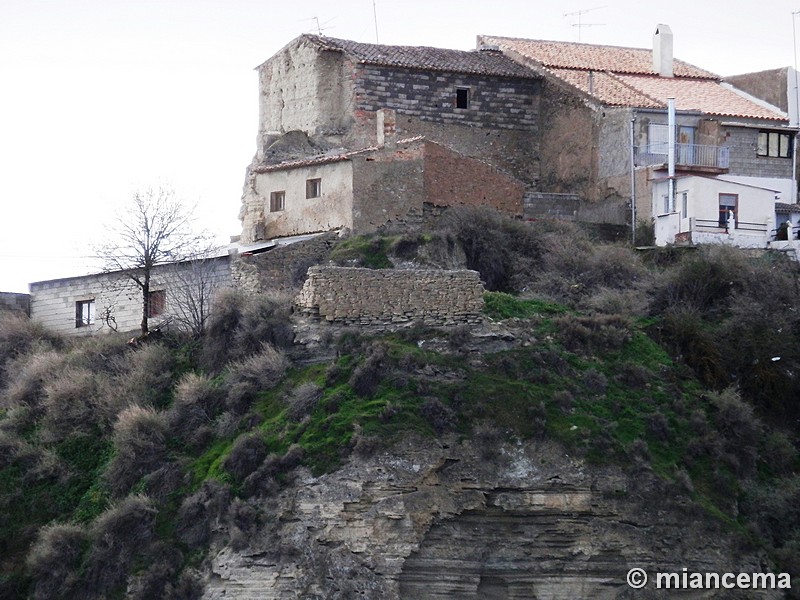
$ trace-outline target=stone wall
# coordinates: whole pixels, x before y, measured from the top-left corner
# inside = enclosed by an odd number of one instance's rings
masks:
[[[338,232],[329,232],[311,238],[282,245],[263,253],[250,256],[241,256],[232,262],[231,267],[233,284],[237,288],[250,293],[279,292],[295,293],[303,286],[308,267],[327,261],[332,246],[338,238]]]
[[[465,270],[455,271],[429,270],[376,270],[356,268],[314,266],[308,269],[308,278],[296,300],[297,306],[305,311],[330,321],[363,325],[393,323],[399,324],[420,320],[427,324],[438,325],[480,322],[484,289],[477,272]]]

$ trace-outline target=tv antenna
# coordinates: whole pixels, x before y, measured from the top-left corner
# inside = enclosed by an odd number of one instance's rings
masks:
[[[304,21],[315,21],[315,27],[317,31],[317,35],[324,36],[323,32],[331,28],[327,26],[336,18],[334,17],[328,20],[323,23],[320,22],[318,17],[315,16],[308,19],[304,19]]]
[[[606,6],[600,6],[566,13],[562,16],[566,17],[577,16],[577,22],[570,24],[578,30],[578,42],[581,42],[581,29],[585,27],[605,26],[605,23],[583,23],[582,20],[583,15],[590,12],[606,8]]]
[[[377,13],[376,6],[376,0],[372,0],[375,30],[376,40],[376,44],[379,44],[378,25]]]

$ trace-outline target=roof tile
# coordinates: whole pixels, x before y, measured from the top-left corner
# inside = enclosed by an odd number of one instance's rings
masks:
[[[447,71],[470,74],[537,79],[541,78],[538,74],[497,51],[470,51],[414,46],[395,46],[371,44],[314,35],[306,34],[302,37],[314,43],[324,50],[344,52],[352,56],[360,63],[437,71]]]

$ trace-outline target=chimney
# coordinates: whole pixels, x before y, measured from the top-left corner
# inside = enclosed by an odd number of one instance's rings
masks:
[[[653,71],[663,77],[673,77],[673,36],[670,26],[663,24],[659,24],[653,36]]]
[[[377,138],[377,146],[382,148],[387,144],[391,146],[395,143],[396,125],[396,112],[392,109],[379,109],[376,114]]]

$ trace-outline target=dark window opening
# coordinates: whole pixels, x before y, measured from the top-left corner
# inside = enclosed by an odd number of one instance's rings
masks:
[[[154,290],[149,292],[147,299],[147,311],[148,317],[155,317],[164,313],[166,306],[166,294],[165,290]]]
[[[306,199],[321,197],[321,178],[316,178],[314,179],[308,179],[306,182]]]
[[[95,300],[90,300],[80,301],[76,302],[76,328],[92,325],[95,321]]]
[[[285,191],[277,191],[270,194],[270,212],[284,211],[285,207]]]
[[[791,158],[792,152],[792,134],[775,131],[762,131],[758,133],[757,156]]]
[[[463,109],[469,108],[470,92],[469,88],[456,88],[456,108]]]

